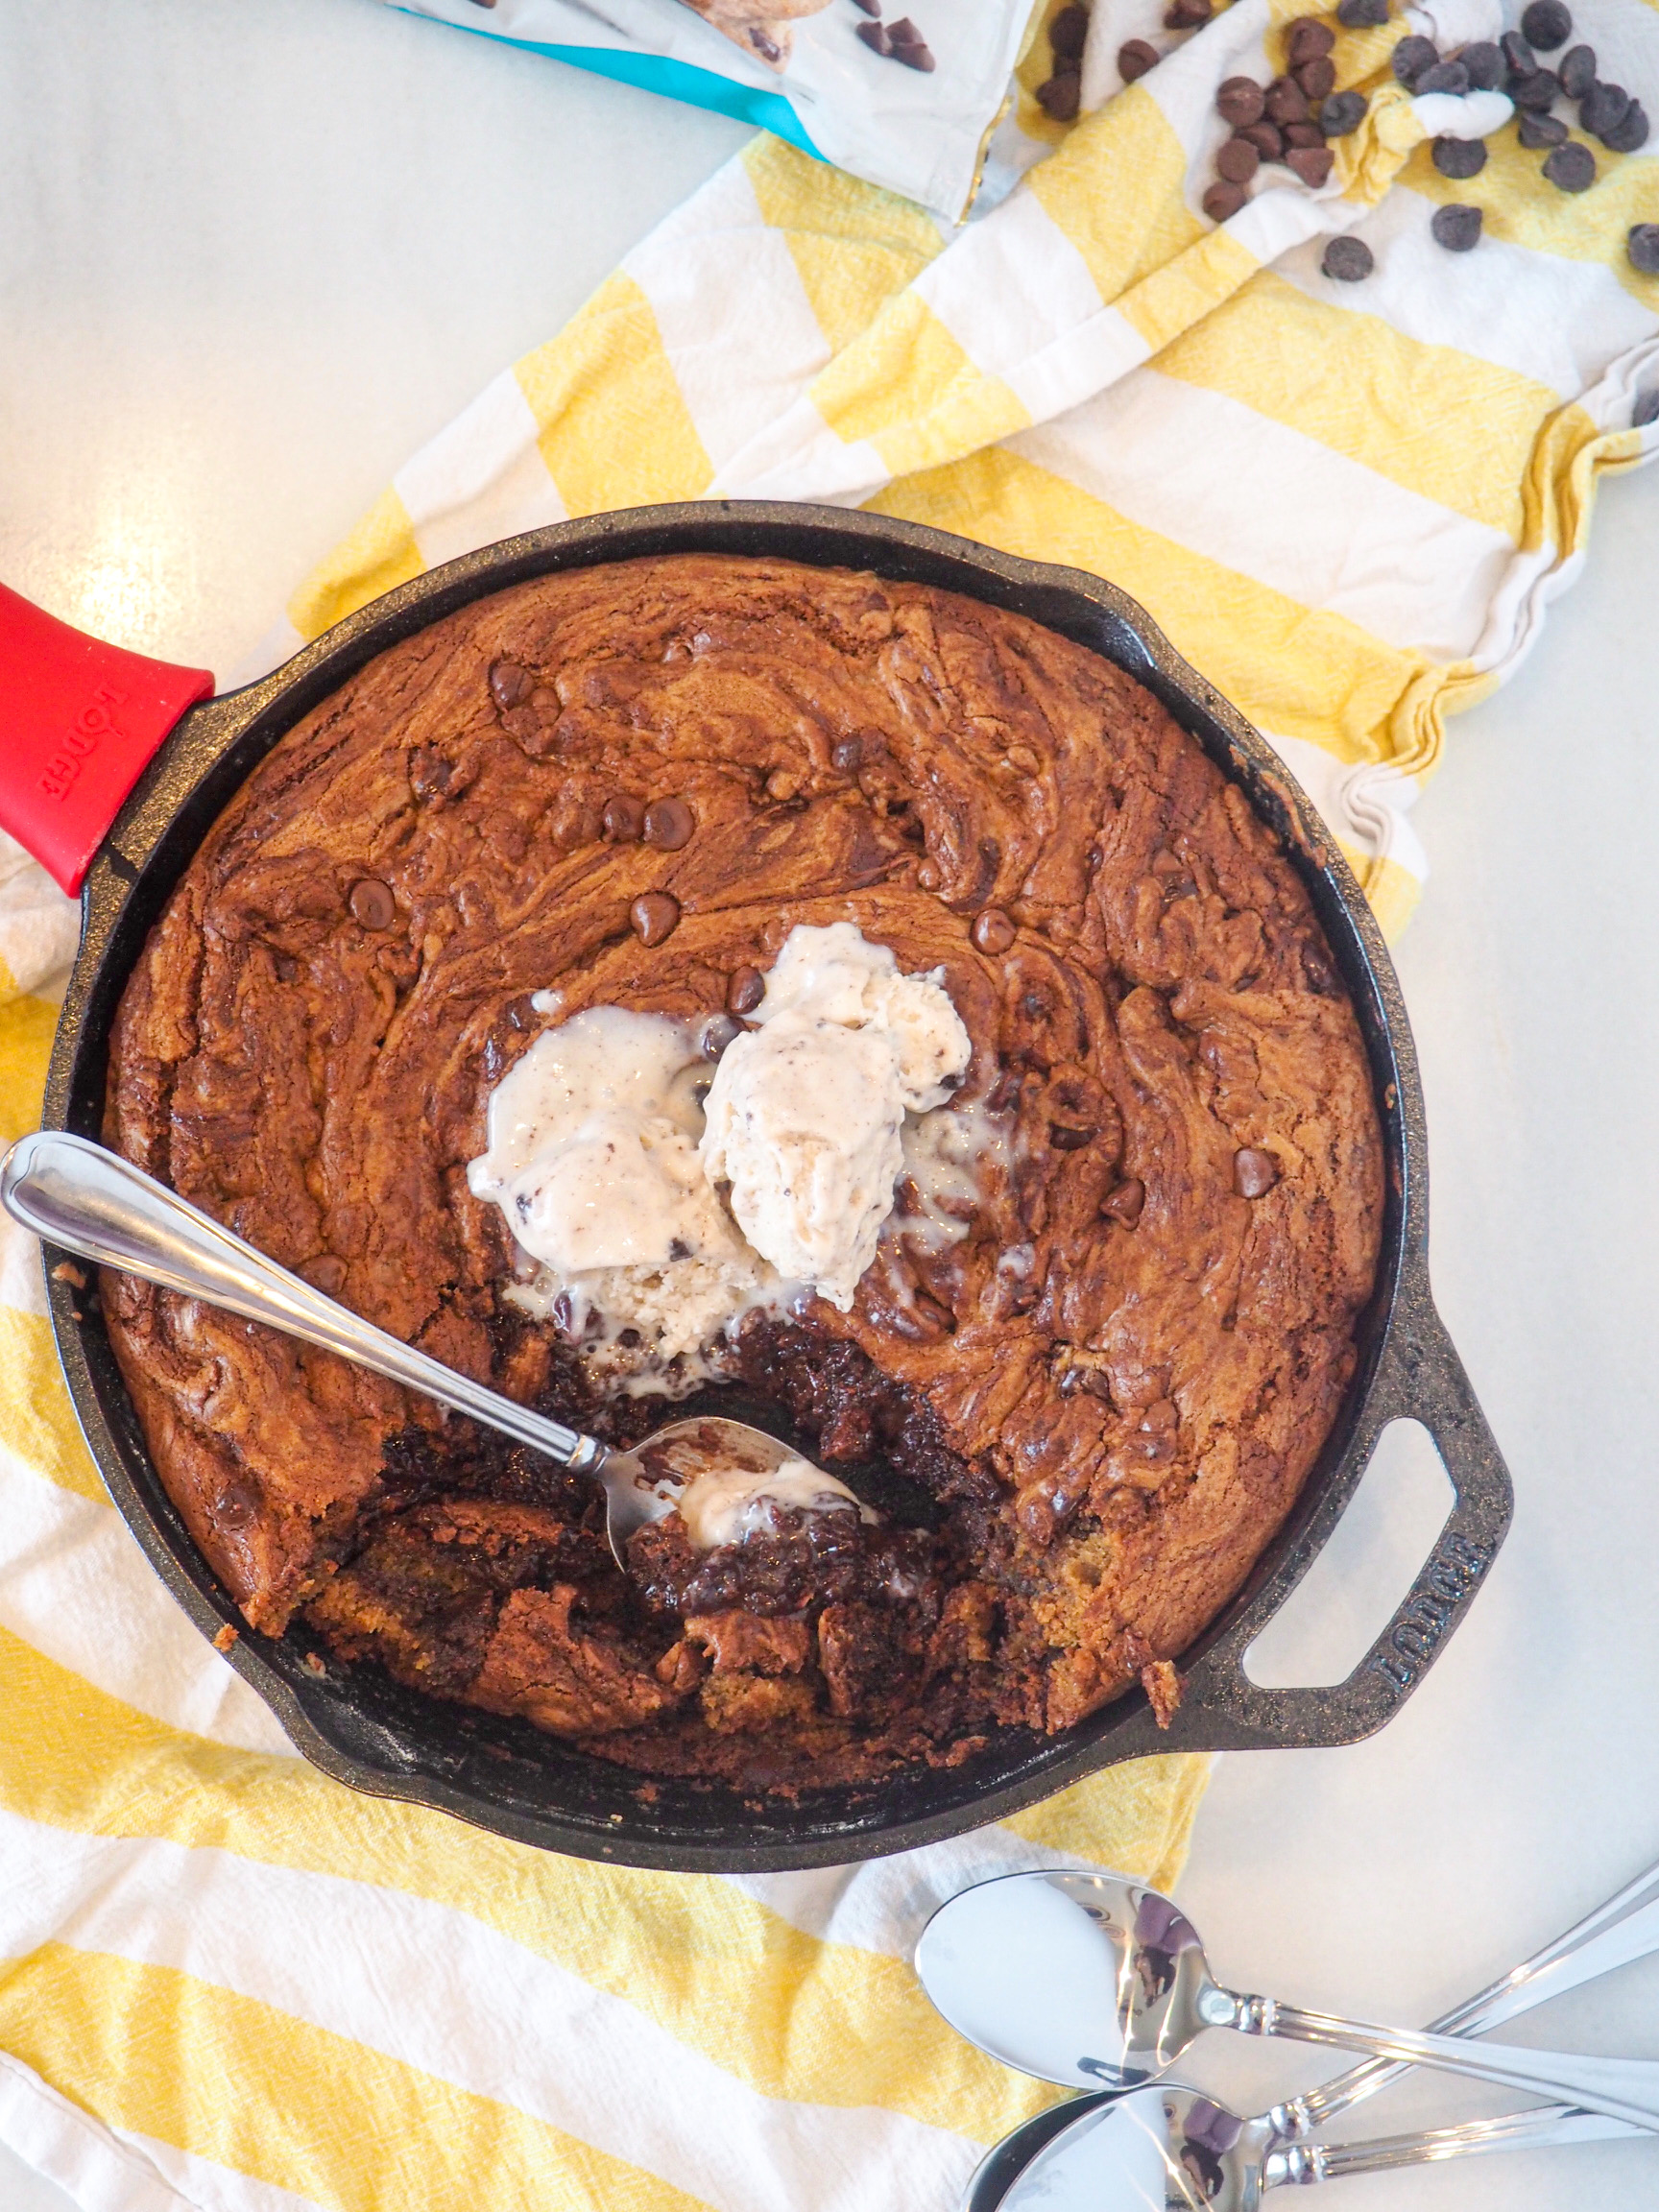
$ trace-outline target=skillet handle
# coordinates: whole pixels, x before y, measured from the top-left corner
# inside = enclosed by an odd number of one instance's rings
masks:
[[[216,687],[211,673],[159,661],[103,643],[49,615],[0,584],[0,825],[39,860],[66,893],[77,894],[92,857],[144,767],[187,709]]]
[[[1346,1680],[1333,1686],[1269,1689],[1251,1683],[1243,1669],[1244,1654],[1259,1628],[1232,1638],[1213,1655],[1218,1670],[1192,1702],[1207,1712],[1210,1742],[1219,1726],[1227,1741],[1218,1747],[1329,1746],[1358,1742],[1384,1725],[1420,1682],[1473,1601],[1494,1562],[1513,1512],[1513,1489],[1507,1468],[1422,1274],[1403,1289],[1381,1369],[1372,1387],[1363,1457],[1366,1464],[1383,1430],[1399,1419],[1416,1419],[1430,1432],[1455,1491],[1455,1505],[1422,1569],[1374,1644]],[[1166,1741],[1174,1749],[1181,1717]]]

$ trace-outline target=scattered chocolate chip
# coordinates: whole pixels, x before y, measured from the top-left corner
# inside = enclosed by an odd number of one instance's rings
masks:
[[[1260,120],[1263,114],[1264,88],[1249,77],[1236,76],[1223,81],[1218,90],[1215,103],[1218,112],[1236,131]]]
[[[1523,111],[1520,115],[1517,133],[1519,145],[1527,150],[1543,150],[1563,144],[1568,134],[1568,127],[1564,121],[1552,115]]]
[[[1623,120],[1630,103],[1629,93],[1622,85],[1595,81],[1582,97],[1579,106],[1579,119],[1583,130],[1601,136]]]
[[[1437,209],[1431,219],[1431,229],[1435,242],[1449,252],[1461,252],[1472,251],[1479,241],[1482,226],[1482,211],[1477,206],[1453,203]]]
[[[1165,28],[1176,30],[1194,30],[1202,27],[1210,21],[1213,13],[1212,0],[1173,0],[1164,15]]]
[[[885,25],[878,20],[860,23],[855,30],[855,36],[873,51],[882,58],[890,58],[892,54],[892,44],[890,35]]]
[[[1436,170],[1447,178],[1459,180],[1466,180],[1479,174],[1486,164],[1487,149],[1479,139],[1465,139],[1443,135],[1433,140],[1432,158]]]
[[[1016,926],[1011,918],[1000,908],[989,905],[976,915],[971,928],[972,941],[978,950],[990,956],[999,956],[1012,947],[1017,936]]]
[[[1261,162],[1260,150],[1248,139],[1237,135],[1224,143],[1216,155],[1216,171],[1222,179],[1239,185],[1247,184],[1256,174]]]
[[[880,15],[881,0],[854,0],[854,4],[866,15],[874,17]]]
[[[376,878],[365,878],[351,885],[348,902],[352,916],[365,929],[379,931],[389,926],[395,917],[396,903],[392,890],[386,883]]]
[[[672,797],[655,801],[645,808],[642,824],[643,842],[661,851],[678,851],[689,842],[695,829],[695,818],[689,805],[683,798]]]
[[[931,73],[936,67],[935,59],[919,30],[909,18],[902,17],[889,26],[892,55],[904,65],[925,73]]]
[[[1267,118],[1281,125],[1309,121],[1310,113],[1308,100],[1301,87],[1291,78],[1284,77],[1273,81],[1267,88],[1264,100],[1264,108]]]
[[[1611,152],[1628,154],[1638,151],[1647,140],[1650,129],[1649,121],[1640,101],[1632,99],[1622,121],[1614,127],[1600,133],[1602,142]]]
[[[726,996],[726,1007],[734,1016],[745,1017],[754,1012],[760,1003],[765,992],[765,977],[755,966],[744,965],[733,971],[729,980]]]
[[[534,676],[521,666],[508,660],[494,661],[489,672],[489,686],[496,706],[504,713],[526,701],[535,685]]]
[[[671,895],[661,891],[641,895],[633,902],[630,910],[631,925],[643,946],[654,947],[663,942],[675,929],[681,915],[680,902]]]
[[[1528,74],[1511,78],[1507,87],[1508,95],[1519,108],[1547,112],[1559,95],[1559,80],[1552,71],[1541,68]]]
[[[1558,65],[1557,71],[1564,94],[1572,101],[1581,101],[1589,91],[1597,78],[1597,59],[1594,48],[1586,44],[1579,44],[1567,51]]]
[[[1059,58],[1080,61],[1086,43],[1090,20],[1088,10],[1079,5],[1072,4],[1062,8],[1049,23],[1048,32],[1051,50]]]
[[[517,1032],[523,1033],[539,1025],[541,1018],[534,1006],[534,994],[523,994],[509,1001],[504,1011],[508,1025]]]
[[[1335,80],[1334,66],[1328,58],[1318,58],[1300,64],[1293,70],[1294,79],[1310,104],[1315,107],[1334,91]]]
[[[1304,123],[1291,123],[1283,127],[1283,139],[1286,149],[1316,147],[1322,147],[1325,142],[1324,132],[1313,120]]]
[[[1659,223],[1642,223],[1631,227],[1627,234],[1626,251],[1628,260],[1640,274],[1659,276]]]
[[[1374,267],[1373,252],[1363,240],[1348,235],[1340,235],[1332,238],[1327,244],[1321,263],[1322,272],[1329,278],[1349,283],[1361,281],[1372,274]]]
[[[1201,203],[1204,212],[1215,223],[1225,223],[1245,204],[1247,195],[1241,186],[1225,181],[1219,181],[1211,185],[1204,194]]]
[[[1118,74],[1125,84],[1135,82],[1149,72],[1157,63],[1160,58],[1157,49],[1143,39],[1133,39],[1126,42],[1119,48],[1117,60]]]
[[[717,1061],[741,1031],[741,1024],[730,1014],[717,1014],[709,1017],[705,1022],[699,1036],[699,1050],[704,1059]]]
[[[838,773],[851,774],[856,771],[862,762],[864,749],[862,740],[856,733],[838,740],[831,749],[830,757],[831,765]]]
[[[1079,111],[1081,82],[1079,72],[1074,67],[1062,74],[1057,74],[1039,86],[1036,95],[1039,104],[1053,121],[1068,122],[1073,120]]]
[[[1550,51],[1564,45],[1572,34],[1573,20],[1570,11],[1560,0],[1531,0],[1520,18],[1522,34],[1536,51]]]
[[[1353,89],[1333,94],[1322,104],[1318,119],[1320,128],[1327,138],[1350,135],[1362,121],[1368,109],[1368,101],[1365,95]]]
[[[1337,19],[1345,28],[1357,30],[1382,26],[1388,19],[1388,0],[1340,0],[1336,12]]]
[[[1394,47],[1391,59],[1391,66],[1396,80],[1410,89],[1414,89],[1416,79],[1438,62],[1439,57],[1431,39],[1416,35],[1408,35]]]
[[[296,1270],[307,1283],[329,1298],[337,1298],[346,1279],[347,1269],[345,1262],[333,1254],[324,1253],[305,1262]]]
[[[1235,1188],[1239,1195],[1247,1199],[1258,1199],[1272,1189],[1279,1179],[1279,1166],[1272,1154],[1256,1147],[1242,1147],[1236,1153],[1234,1165]]]
[[[602,831],[606,840],[614,843],[631,843],[639,840],[643,826],[643,809],[638,801],[625,794],[615,794],[607,800],[602,812]]]
[[[1054,1149],[1066,1151],[1085,1148],[1098,1135],[1098,1126],[1080,1126],[1056,1122],[1049,1126],[1049,1141]]]
[[[1595,159],[1589,148],[1580,142],[1569,140],[1551,153],[1543,164],[1543,176],[1561,191],[1572,194],[1582,193],[1595,183],[1597,172]]]
[[[1513,31],[1503,34],[1499,42],[1507,72],[1510,76],[1522,76],[1533,74],[1538,66],[1535,55],[1527,41],[1519,32]]]
[[[1659,386],[1654,386],[1637,396],[1632,412],[1632,428],[1645,428],[1659,420]]]
[[[1136,1227],[1142,1211],[1145,1194],[1143,1182],[1134,1178],[1126,1178],[1101,1202],[1101,1216],[1115,1220],[1127,1228]]]
[[[1485,40],[1473,42],[1459,51],[1456,58],[1464,67],[1471,90],[1495,90],[1502,83],[1505,73],[1505,66],[1501,49],[1495,41]]]
[[[1282,159],[1285,149],[1285,138],[1278,126],[1262,120],[1243,127],[1237,134],[1256,146],[1263,161],[1274,162]]]
[[[1467,71],[1459,60],[1443,60],[1435,63],[1417,76],[1410,88],[1415,96],[1442,93],[1457,96],[1465,95],[1470,88]]]
[[[1306,62],[1327,57],[1334,51],[1335,36],[1327,23],[1314,16],[1309,15],[1295,19],[1286,29],[1286,49],[1288,61],[1293,70]]]
[[[232,1532],[237,1532],[251,1526],[257,1513],[257,1499],[252,1488],[242,1481],[230,1479],[220,1493],[214,1516],[217,1525]]]
[[[930,856],[923,859],[918,868],[916,879],[919,889],[929,892],[937,891],[943,882],[943,871],[938,862]]]
[[[1329,180],[1334,164],[1334,156],[1328,147],[1291,147],[1286,156],[1286,164],[1304,184],[1314,189],[1322,187]]]

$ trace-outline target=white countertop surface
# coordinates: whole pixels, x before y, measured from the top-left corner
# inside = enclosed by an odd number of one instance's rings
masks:
[[[1659,1245],[1659,469],[1604,485],[1590,565],[1509,690],[1453,725],[1446,764],[1415,816],[1435,873],[1398,957],[1425,1070],[1434,1164],[1433,1270],[1440,1304],[1515,1475],[1516,1525],[1485,1593],[1412,1702],[1380,1738],[1342,1752],[1236,1756],[1220,1763],[1182,1892],[1224,1980],[1315,2006],[1415,2025],[1494,1975],[1659,1856],[1659,1457],[1652,1437]],[[173,659],[229,669],[404,458],[509,360],[553,332],[636,239],[745,140],[744,128],[358,0],[0,0],[0,576],[69,619]],[[1278,1636],[1274,1679],[1330,1679],[1359,1649],[1426,1552],[1445,1491],[1432,1460],[1403,1447],[1381,1465]],[[1352,2212],[1560,2212],[1586,2204],[1659,2205],[1659,2147],[1616,2143],[1349,2182]],[[1507,2032],[1511,2039],[1659,2056],[1659,1973],[1637,1967]],[[1334,2068],[1296,2050],[1211,2035],[1186,2071],[1248,2109]],[[1411,2083],[1349,2120],[1346,2132],[1377,2132],[1497,2106],[1477,2085]],[[63,2212],[69,2202],[0,2151],[3,2212]]]

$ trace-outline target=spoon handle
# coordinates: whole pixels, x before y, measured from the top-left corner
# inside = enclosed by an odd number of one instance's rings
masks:
[[[1456,2127],[1346,2145],[1301,2145],[1270,2151],[1262,2162],[1262,2185],[1303,2184],[1388,2171],[1489,2152],[1551,2147],[1636,2136],[1647,2131],[1600,2114],[1556,2105],[1465,2123]]]
[[[595,1474],[605,1455],[598,1441],[519,1407],[373,1326],[275,1262],[135,1166],[100,1145],[56,1131],[20,1138],[0,1162],[0,1202],[14,1219],[45,1240],[95,1262],[135,1275],[316,1345],[526,1442],[580,1474]]]
[[[1475,2036],[1616,1968],[1659,1950],[1659,1866],[1645,1872],[1558,1937],[1488,1986],[1430,2024],[1430,2032]],[[1274,2108],[1268,2116],[1282,2139],[1293,2142],[1326,2126],[1340,2113],[1396,2080],[1406,2069],[1396,2062],[1374,2058]]]
[[[1253,1996],[1232,1996],[1236,2010],[1231,2020],[1214,2019],[1208,2024],[1232,2026],[1245,2032],[1344,2047],[1401,2063],[1426,2065],[1606,2113],[1645,2130],[1659,2130],[1659,2061],[1569,2055],[1464,2042],[1455,2037],[1374,2027]]]

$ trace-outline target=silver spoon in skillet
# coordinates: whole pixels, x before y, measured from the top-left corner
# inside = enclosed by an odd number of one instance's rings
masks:
[[[1221,2027],[1357,2050],[1378,2058],[1434,2067],[1588,2107],[1646,2129],[1659,2129],[1659,2062],[1469,2045],[1453,2036],[1377,2028],[1225,1989],[1212,1977],[1195,1930],[1171,1901],[1146,1887],[1111,1875],[1045,1871],[1000,1877],[962,1891],[932,1915],[916,1948],[916,1969],[932,2002],[953,2028],[986,2054],[1019,2070],[1073,2087],[1136,2086],[1166,2071],[1205,2028]]]
[[[706,1416],[668,1424],[630,1453],[540,1415],[475,1382],[375,1327],[275,1262],[133,1166],[100,1145],[61,1133],[40,1132],[18,1140],[0,1162],[0,1202],[13,1218],[45,1241],[315,1344],[515,1437],[605,1489],[607,1540],[618,1566],[627,1574],[626,1539],[675,1508],[686,1484],[699,1474],[730,1469],[770,1477],[786,1462],[807,1466],[823,1486],[811,1503],[827,1509],[858,1510],[854,1495],[776,1438],[747,1424]],[[803,1495],[797,1479],[790,1502]]]

